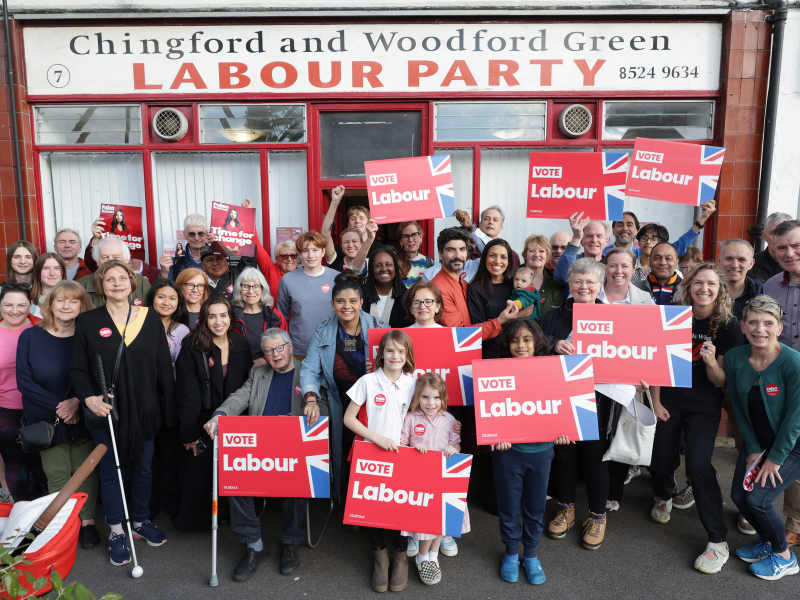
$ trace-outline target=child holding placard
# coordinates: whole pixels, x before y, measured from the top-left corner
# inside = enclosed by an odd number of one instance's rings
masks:
[[[429,450],[440,451],[448,458],[460,451],[460,437],[457,431],[457,420],[446,411],[448,398],[445,380],[438,373],[424,373],[417,380],[409,411],[405,418],[400,439],[402,445],[413,447],[423,454]],[[402,534],[419,541],[419,549],[416,560],[421,580],[427,585],[432,585],[441,581],[441,572],[438,560],[439,549],[442,539],[441,535],[403,531]],[[470,531],[469,515],[465,508],[462,534]]]
[[[344,425],[357,434],[356,440],[365,440],[376,444],[384,450],[398,452],[404,419],[411,403],[415,387],[415,380],[412,375],[415,368],[413,348],[410,337],[401,330],[393,330],[386,333],[380,343],[375,360],[375,371],[360,378],[347,393],[351,400],[344,416]],[[408,573],[408,538],[399,531],[389,531],[395,549],[391,581],[389,577],[389,558],[385,542],[386,529],[368,528],[370,545],[374,555],[374,570],[371,585],[376,592],[401,591],[406,588]]]

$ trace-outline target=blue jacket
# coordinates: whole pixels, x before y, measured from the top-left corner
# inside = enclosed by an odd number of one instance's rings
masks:
[[[743,311],[748,301],[763,293],[764,281],[759,278],[748,275],[746,277],[745,288],[742,294],[737,298],[733,300],[732,311],[737,320],[741,321],[743,316]]]
[[[333,370],[336,351],[336,338],[338,327],[338,318],[332,317],[320,322],[317,326],[306,356],[302,363],[300,374],[300,382],[302,389],[302,395],[312,392],[320,396],[320,388],[326,388],[330,412],[330,435],[329,444],[334,486],[332,490],[335,499],[339,499],[340,491],[342,460],[341,452],[342,448],[343,424],[344,409],[349,403],[349,399],[341,399],[334,379]],[[368,330],[375,328],[389,328],[385,323],[362,310],[360,314],[361,331],[368,342]]]
[[[694,232],[693,228],[691,228],[674,242],[672,242],[678,252],[679,258],[684,254],[689,247],[700,234]],[[603,255],[615,247],[615,242],[611,242],[603,251]],[[630,248],[637,258],[641,256],[641,248]]]

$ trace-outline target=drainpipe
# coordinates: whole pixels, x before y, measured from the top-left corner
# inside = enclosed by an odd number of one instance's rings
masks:
[[[21,163],[19,147],[19,136],[15,95],[14,82],[13,59],[12,59],[10,38],[7,5],[7,0],[3,0],[3,12],[5,39],[5,45],[7,61],[8,84],[10,95],[12,134],[15,160],[16,182],[21,228],[22,239],[27,241],[26,224],[22,180]]]
[[[773,10],[773,14],[766,17],[766,21],[772,23],[772,37],[771,58],[768,89],[765,114],[762,153],[759,198],[756,224],[748,229],[748,233],[754,236],[756,244],[756,250],[761,251],[764,247],[763,232],[769,211],[769,200],[773,162],[778,99],[779,95],[784,29],[788,14],[785,0],[774,0],[765,3]]]

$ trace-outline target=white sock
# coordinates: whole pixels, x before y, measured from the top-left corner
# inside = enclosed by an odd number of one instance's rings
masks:
[[[134,521],[133,524],[133,526],[135,529],[141,527],[142,523],[143,522],[138,522]]]
[[[434,562],[438,565],[438,558],[439,552],[437,551],[435,552],[431,550],[428,555],[429,559],[430,560]]]
[[[416,558],[418,566],[419,566],[424,562],[429,560],[429,556],[428,554],[424,554],[420,553],[418,553]]]
[[[117,524],[113,525],[110,525],[111,533],[114,533],[120,535],[124,534],[124,532],[122,524]]]

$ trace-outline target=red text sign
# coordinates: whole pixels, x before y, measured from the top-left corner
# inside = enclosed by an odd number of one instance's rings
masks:
[[[212,203],[210,223],[211,231],[222,250],[228,256],[244,256],[251,257],[255,256],[255,217],[256,209],[226,204],[216,201]]]
[[[141,207],[107,204],[101,204],[100,218],[104,221],[104,231],[100,237],[105,237],[110,234],[116,235],[122,238],[130,250],[131,258],[145,260],[145,245],[142,224],[142,211]]]

